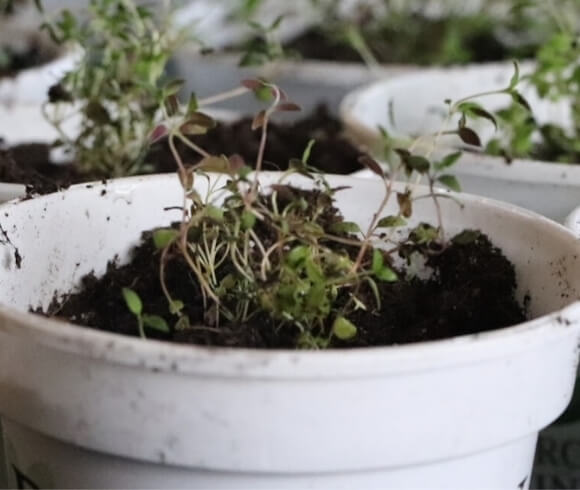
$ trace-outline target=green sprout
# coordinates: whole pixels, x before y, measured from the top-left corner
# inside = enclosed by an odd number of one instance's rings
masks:
[[[137,319],[139,334],[141,338],[146,338],[145,330],[146,328],[164,333],[169,333],[170,331],[169,327],[166,322],[165,319],[157,315],[148,315],[143,313],[143,304],[138,294],[130,288],[122,288],[122,294],[128,309]]]

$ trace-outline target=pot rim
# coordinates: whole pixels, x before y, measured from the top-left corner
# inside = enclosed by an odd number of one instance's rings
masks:
[[[372,141],[376,141],[380,136],[379,130],[365,124],[362,117],[353,112],[353,108],[361,99],[365,99],[378,92],[382,93],[397,90],[407,84],[409,79],[420,77],[426,78],[432,75],[451,75],[466,72],[506,69],[513,66],[511,62],[489,62],[491,63],[469,64],[464,66],[436,67],[417,69],[411,72],[402,73],[396,77],[374,81],[356,89],[344,97],[339,108],[339,117],[349,132],[363,139],[367,144]],[[508,166],[503,158],[476,152],[466,152],[464,147],[442,144],[440,149],[463,151],[464,155],[462,159],[471,158],[473,164],[473,168],[463,167],[461,172],[476,175],[485,175],[484,165],[495,165],[501,168],[493,170],[508,178],[534,181],[538,178],[529,177],[530,173],[539,173],[543,181],[545,177],[551,183],[561,183],[571,177],[580,181],[580,162],[573,164],[562,163],[543,160],[534,160],[523,158],[515,158]],[[534,65],[534,61],[526,61],[519,64],[522,72],[531,69]],[[405,136],[402,132],[392,131],[395,137]]]
[[[561,309],[516,325],[492,331],[432,341],[400,345],[320,351],[270,350],[183,345],[150,339],[145,342],[141,339],[97,330],[16,310],[6,305],[0,305],[0,333],[19,337],[36,345],[60,351],[64,354],[86,357],[93,360],[158,372],[211,375],[217,377],[234,377],[304,379],[322,379],[363,377],[446,368],[455,365],[477,363],[489,359],[512,355],[525,350],[544,347],[551,342],[560,342],[580,327],[580,301],[576,301]],[[577,238],[574,233],[563,226],[544,217],[516,206],[469,194],[457,194],[465,202],[480,205],[511,215],[523,221],[540,221],[550,234],[576,244]],[[106,188],[109,195],[115,187],[135,186],[151,179],[159,181],[175,181],[175,174],[156,175],[119,179],[105,183],[79,184],[57,194],[90,192],[97,196],[99,191]],[[370,182],[351,176],[332,176],[335,180]],[[0,205],[0,211],[8,211],[20,201]],[[55,195],[34,198],[35,203]]]

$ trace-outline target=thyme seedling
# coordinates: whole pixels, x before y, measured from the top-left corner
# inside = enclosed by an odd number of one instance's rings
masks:
[[[175,94],[177,85],[169,83],[164,78],[165,67],[170,57],[187,39],[185,32],[172,27],[170,12],[166,12],[162,19],[155,19],[152,10],[135,4],[132,0],[90,0],[88,22],[82,22],[65,9],[55,21],[48,19],[44,26],[49,32],[54,41],[62,45],[71,45],[83,50],[81,62],[49,91],[49,101],[44,108],[45,115],[58,131],[61,145],[74,155],[82,171],[88,174],[106,177],[116,177],[148,172],[153,169],[147,159],[151,132],[159,120],[164,101]],[[72,117],[80,117],[80,127],[77,134],[69,134],[65,128],[65,122]]]
[[[167,321],[170,328],[177,330],[200,329],[214,332],[231,325],[242,326],[251,322],[268,322],[275,331],[284,330],[295,336],[295,347],[311,349],[327,348],[335,342],[348,342],[357,336],[356,311],[376,311],[381,308],[380,284],[399,281],[393,255],[402,249],[402,245],[393,246],[389,231],[406,225],[406,219],[411,216],[414,197],[409,189],[405,192],[395,192],[394,181],[399,172],[412,176],[419,172],[453,185],[451,177],[441,172],[452,166],[457,157],[451,156],[441,162],[433,162],[408,152],[397,172],[385,173],[377,162],[367,157],[360,161],[378,174],[384,183],[384,197],[364,232],[354,223],[344,221],[333,204],[335,195],[342,190],[330,187],[324,177],[308,164],[314,141],[308,143],[300,158],[291,160],[289,169],[281,174],[277,182],[265,188],[260,180],[270,121],[274,113],[300,110],[278,86],[262,80],[244,80],[241,90],[236,89],[226,93],[233,97],[247,91],[270,93],[270,105],[255,116],[251,127],[261,133],[259,152],[252,168],[237,155],[211,155],[191,141],[191,136],[211,130],[214,124],[194,100],[183,106],[173,95],[164,101],[166,119],[150,134],[153,139],[166,139],[176,161],[183,192],[183,214],[179,225],[154,231],[153,242],[160,255],[159,277],[168,307]],[[189,269],[203,300],[204,325],[193,325],[187,313],[186,298],[177,296],[166,280],[168,263],[178,259]],[[441,226],[430,231],[423,227],[413,230],[409,239],[426,250],[443,235]],[[201,162],[187,166],[180,154],[177,142],[200,154]],[[300,189],[286,183],[296,173],[313,182],[310,190]],[[213,184],[203,197],[196,189],[197,179],[207,179]],[[395,199],[399,206],[399,214],[385,216],[387,205]],[[222,181],[206,176],[209,171],[224,174]]]

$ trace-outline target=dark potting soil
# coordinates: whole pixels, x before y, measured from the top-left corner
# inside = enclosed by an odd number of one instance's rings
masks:
[[[54,58],[54,53],[42,47],[39,40],[31,40],[28,47],[25,51],[18,51],[5,47],[0,46],[0,53],[2,57],[0,60],[0,78],[7,77],[11,77],[17,75],[20,71],[35,67],[40,66],[49,62]]]
[[[289,159],[300,158],[311,139],[316,140],[308,163],[326,173],[348,174],[361,169],[358,159],[361,153],[344,135],[344,129],[340,121],[331,115],[325,106],[320,106],[310,115],[293,123],[270,123],[264,166],[266,170],[287,170]],[[50,158],[50,146],[32,143],[16,146],[2,150],[0,145],[0,182],[27,184],[31,192],[42,194],[50,193],[77,183],[103,179],[109,176],[103,175],[82,173],[77,165],[55,165]],[[233,123],[220,123],[207,134],[193,138],[196,143],[210,153],[218,155],[225,155],[240,154],[249,166],[253,166],[257,157],[261,135],[259,131],[251,131],[252,118],[245,118]],[[153,168],[153,173],[175,172],[177,166],[166,142],[161,142],[152,147],[148,159]],[[200,156],[183,145],[178,144],[178,148],[186,164],[193,164],[199,162]]]
[[[287,170],[290,159],[300,159],[310,140],[316,140],[310,155],[309,164],[324,173],[349,174],[362,169],[357,159],[363,154],[345,136],[342,122],[331,115],[326,105],[320,105],[307,117],[292,123],[274,123],[269,126],[267,144],[264,159],[264,170]],[[260,131],[251,131],[252,118],[246,118],[230,124],[220,124],[205,135],[193,138],[196,143],[211,154],[240,154],[249,166],[254,166],[258,154],[261,135]],[[175,170],[175,163],[169,152],[163,147],[163,153],[170,158],[165,167],[170,171]],[[197,161],[198,156],[190,151],[188,156]]]
[[[516,280],[513,266],[485,235],[477,235],[476,239],[468,243],[452,241],[441,253],[430,255],[427,264],[435,270],[430,279],[400,279],[397,283],[378,283],[382,307],[376,312],[360,311],[350,318],[357,326],[358,332],[355,338],[349,341],[332,340],[331,348],[379,346],[434,340],[498,329],[520,323],[526,319],[525,311],[515,299]],[[159,252],[153,247],[150,232],[144,234],[144,242],[133,250],[130,262],[123,266],[112,260],[103,278],[97,278],[90,274],[82,280],[81,290],[59,301],[55,300],[46,314],[70,321],[75,324],[131,336],[139,336],[135,318],[128,310],[121,293],[123,287],[129,287],[136,291],[142,300],[145,314],[162,316],[170,326],[175,323],[176,318],[168,313],[167,301],[162,292],[159,279]],[[217,328],[203,327],[185,330],[173,330],[169,335],[151,331],[149,337],[187,344],[257,348],[294,348],[299,331],[293,327],[275,328],[273,322],[266,317],[258,317],[244,325],[221,325]],[[189,317],[191,325],[204,325],[204,311],[200,290],[189,268],[180,257],[174,256],[166,267],[166,285],[175,297],[188,298],[184,313]],[[338,302],[347,300],[339,295]],[[401,270],[399,276],[406,277]]]
[[[26,185],[28,194],[47,194],[84,180],[90,180],[79,174],[78,169],[73,165],[57,165],[51,162],[50,155],[50,147],[42,143],[31,143],[19,145],[4,149],[0,148],[0,182],[22,184]]]
[[[369,49],[379,63],[392,64],[416,64],[421,65],[466,63],[470,62],[477,63],[532,57],[538,45],[531,44],[514,47],[507,46],[496,33],[497,28],[491,20],[479,19],[469,20],[453,17],[442,19],[428,19],[419,15],[415,15],[409,19],[404,20],[398,25],[388,25],[374,29],[362,30]],[[337,38],[319,28],[312,28],[285,46],[286,51],[297,53],[303,58],[327,61],[362,62],[360,54],[343,39]],[[450,41],[457,41],[457,46]]]

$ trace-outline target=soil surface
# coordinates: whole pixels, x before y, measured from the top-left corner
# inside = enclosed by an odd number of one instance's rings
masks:
[[[47,194],[81,181],[93,180],[79,174],[74,165],[57,165],[51,162],[49,145],[39,143],[29,143],[3,149],[0,145],[0,182],[22,184],[26,185],[28,194]]]
[[[476,63],[526,58],[534,56],[536,46],[531,44],[514,47],[507,46],[498,35],[496,26],[490,21],[481,20],[469,21],[459,18],[429,19],[416,15],[402,23],[366,29],[362,28],[363,35],[375,59],[380,63],[429,65],[433,64]],[[298,54],[305,59],[348,62],[362,62],[361,55],[344,40],[317,28],[313,28],[286,45],[285,49]]]
[[[289,160],[293,158],[300,159],[311,138],[316,140],[309,162],[313,166],[327,173],[349,174],[361,169],[358,159],[361,153],[344,135],[344,129],[340,121],[329,114],[328,109],[324,106],[320,106],[310,115],[293,123],[271,123],[265,155],[264,170],[283,170],[287,168]],[[19,183],[26,184],[31,192],[42,194],[49,193],[76,183],[103,179],[109,176],[96,174],[90,175],[81,173],[76,165],[55,165],[50,158],[50,146],[43,144],[26,144],[4,149],[0,146],[0,182]],[[257,157],[260,139],[260,131],[251,131],[252,118],[245,118],[233,123],[220,123],[207,134],[193,138],[196,143],[210,153],[218,155],[225,155],[240,154],[249,166],[253,166]],[[148,159],[154,168],[153,173],[175,172],[176,164],[166,142],[162,142],[152,147]],[[177,145],[186,164],[193,164],[199,161],[200,156],[182,145]]]
[[[49,62],[54,58],[54,51],[45,49],[40,45],[40,41],[32,40],[29,44],[28,48],[24,51],[17,51],[6,47],[0,46],[0,78],[7,77],[11,77],[17,75],[20,71],[34,67],[40,66]]]
[[[429,255],[428,264],[434,271],[429,279],[408,278],[392,283],[378,283],[382,306],[379,311],[361,311],[350,318],[358,327],[357,337],[348,341],[332,340],[331,347],[337,348],[393,345],[440,339],[498,329],[526,321],[525,311],[515,299],[516,278],[513,266],[485,235],[475,234],[477,238],[466,243],[461,240],[452,241],[445,249]],[[75,324],[131,336],[139,336],[135,318],[128,310],[121,293],[123,287],[130,287],[138,293],[143,302],[145,313],[161,316],[172,326],[177,318],[169,314],[166,300],[162,292],[159,279],[159,253],[153,245],[150,232],[144,234],[144,242],[133,250],[130,262],[123,266],[112,260],[105,275],[97,280],[92,274],[83,279],[80,292],[54,302],[45,314],[70,321]],[[221,325],[217,328],[204,327],[204,310],[200,291],[188,267],[179,256],[173,256],[166,269],[166,284],[175,297],[190,299],[184,310],[192,325],[202,326],[185,330],[173,330],[169,335],[150,331],[147,336],[175,342],[202,345],[260,348],[294,348],[299,331],[291,325],[276,329],[269,317],[255,317],[250,323],[243,325]],[[406,277],[404,270],[399,272],[399,277]],[[340,294],[337,302],[346,301]]]

